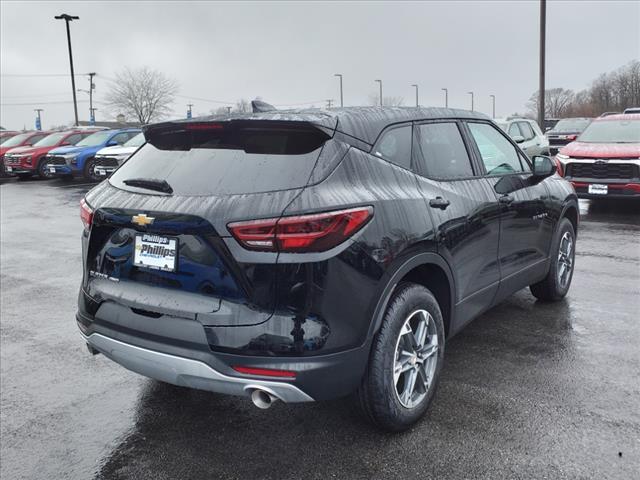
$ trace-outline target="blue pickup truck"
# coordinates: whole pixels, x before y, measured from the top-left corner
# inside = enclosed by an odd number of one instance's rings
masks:
[[[95,155],[100,149],[110,146],[122,145],[141,132],[141,129],[124,129],[99,131],[83,139],[75,145],[71,146],[60,147],[52,150],[48,153],[46,161],[48,171],[51,176],[64,177],[72,176],[76,177],[81,176],[89,180],[99,180],[95,173]]]

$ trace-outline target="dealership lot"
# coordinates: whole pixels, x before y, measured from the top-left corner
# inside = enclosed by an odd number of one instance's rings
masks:
[[[0,185],[2,243],[1,248],[1,450],[0,478],[150,478],[432,478],[634,478],[640,470],[640,323],[640,205],[581,201],[582,224],[579,230],[575,274],[568,298],[557,304],[538,304],[526,289],[480,317],[448,343],[440,388],[428,416],[406,434],[381,434],[361,419],[349,399],[308,405],[276,405],[267,411],[258,410],[248,401],[165,385],[130,373],[101,356],[92,357],[85,349],[74,320],[77,290],[81,274],[79,202],[90,185],[59,180],[18,182],[12,179]]]

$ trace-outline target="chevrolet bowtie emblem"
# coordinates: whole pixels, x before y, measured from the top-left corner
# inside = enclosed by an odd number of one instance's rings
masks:
[[[139,214],[132,217],[131,221],[136,224],[140,226],[145,226],[151,224],[156,219],[153,217],[148,217],[146,214],[142,213],[143,214]]]

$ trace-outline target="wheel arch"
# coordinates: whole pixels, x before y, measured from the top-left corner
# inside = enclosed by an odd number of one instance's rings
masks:
[[[571,201],[565,205],[560,216],[560,219],[565,218],[569,219],[573,226],[575,235],[577,236],[579,223],[579,210],[578,206],[576,202]]]
[[[391,274],[382,291],[374,308],[368,338],[372,338],[380,329],[387,306],[393,293],[400,282],[408,281],[425,286],[432,292],[441,308],[445,330],[445,337],[448,337],[451,325],[453,325],[455,290],[454,278],[449,265],[441,256],[433,252],[425,252],[414,256],[404,262]]]

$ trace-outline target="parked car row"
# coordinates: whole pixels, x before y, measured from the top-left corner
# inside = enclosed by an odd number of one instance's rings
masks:
[[[57,132],[27,132],[12,136],[0,144],[0,157],[4,173],[21,178],[36,176],[43,178],[60,177],[83,177],[88,180],[96,180],[106,175],[107,170],[96,171],[96,165],[105,158],[101,151],[107,151],[106,158],[112,159],[110,173],[138,148],[126,149],[130,153],[125,156],[122,151],[118,157],[111,157],[107,150],[114,147],[121,148],[135,137],[142,137],[141,130],[136,128],[118,129],[111,130],[75,128],[67,131]],[[138,138],[139,146],[144,142],[144,137]]]

